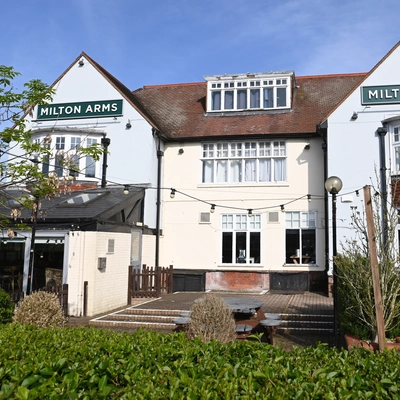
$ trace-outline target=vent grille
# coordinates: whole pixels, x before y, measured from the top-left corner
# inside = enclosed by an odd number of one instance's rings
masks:
[[[279,212],[269,212],[268,215],[268,222],[271,223],[278,223],[279,221]]]
[[[203,223],[209,223],[211,222],[210,217],[210,213],[208,212],[201,212],[200,215],[200,221],[198,222]]]

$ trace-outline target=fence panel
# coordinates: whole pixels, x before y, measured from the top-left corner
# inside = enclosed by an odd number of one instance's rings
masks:
[[[158,297],[162,294],[167,293],[172,293],[173,289],[172,285],[173,281],[173,266],[165,267],[148,267],[144,264],[141,272],[132,266],[129,266],[128,295],[128,304],[131,304],[131,298],[145,298]]]

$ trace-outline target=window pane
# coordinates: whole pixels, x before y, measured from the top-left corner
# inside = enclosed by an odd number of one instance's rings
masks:
[[[274,180],[277,181],[285,181],[286,179],[286,160],[284,159],[280,159],[282,160],[274,160]]]
[[[236,232],[236,262],[239,263],[246,263],[246,232]]]
[[[93,158],[89,156],[86,157],[86,161],[85,176],[88,177],[95,177],[95,162]]]
[[[235,228],[237,230],[246,230],[247,228],[247,215],[236,215],[236,219]]]
[[[256,160],[254,159],[246,159],[245,162],[245,181],[252,181],[252,182],[256,181]]]
[[[259,181],[262,182],[270,182],[271,180],[271,160],[269,159],[263,159],[259,160]]]
[[[273,88],[265,88],[264,91],[264,108],[270,108],[274,107],[273,96]]]
[[[55,160],[55,172],[58,177],[62,177],[63,175],[63,161],[64,157],[61,155],[56,155]]]
[[[297,254],[300,255],[300,230],[296,229],[287,229],[286,232],[286,261],[284,261],[288,264],[293,264],[294,262],[292,257],[296,257]]]
[[[249,262],[254,263],[260,263],[260,232],[250,232],[250,258]]]
[[[49,172],[49,158],[50,157],[46,156],[43,158],[42,165],[42,173],[46,173],[45,174]]]
[[[302,241],[302,249],[301,254],[303,263],[314,263],[316,262],[315,253],[316,233],[315,229],[303,229],[302,232],[301,243]]]
[[[277,88],[277,107],[285,107],[286,105],[286,88]]]
[[[231,232],[223,232],[222,237],[222,263],[232,263],[232,255],[233,237],[233,233]]]
[[[213,182],[214,170],[214,162],[211,160],[206,160],[202,162],[202,182],[205,183],[211,183]]]
[[[214,110],[220,110],[221,108],[221,92],[219,91],[213,91],[212,94],[212,104],[211,109]]]
[[[257,214],[255,215],[253,215],[250,219],[249,217],[250,224],[249,222],[250,228],[251,229],[261,229],[261,216]]]
[[[241,182],[241,160],[232,160],[230,163],[230,182]]]
[[[233,109],[234,104],[233,99],[234,101],[234,92],[232,91],[225,91],[224,98],[224,109]]]
[[[247,108],[247,90],[238,90],[237,93],[237,109],[243,109]]]
[[[227,171],[228,161],[226,160],[220,160],[216,162],[216,182],[227,182]]]
[[[260,90],[258,89],[251,89],[250,92],[250,108],[260,108]]]

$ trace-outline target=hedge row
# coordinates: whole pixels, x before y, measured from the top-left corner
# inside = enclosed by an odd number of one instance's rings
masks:
[[[203,343],[199,340],[190,341],[182,334],[165,334],[141,330],[132,335],[89,328],[60,328],[48,329],[11,324],[0,328],[0,398],[35,399],[217,399],[251,399],[258,398],[281,399],[395,399],[400,398],[400,360],[395,352],[374,353],[361,349],[340,352],[323,345],[313,348],[297,348],[290,352],[255,341],[236,341],[226,344],[215,342]]]

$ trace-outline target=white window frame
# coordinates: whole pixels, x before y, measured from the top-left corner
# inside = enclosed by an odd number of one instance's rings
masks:
[[[248,266],[260,266],[262,261],[262,221],[261,214],[254,214],[250,217],[246,214],[221,214],[221,254],[220,261],[223,266],[233,265]],[[232,235],[232,241],[231,254],[227,257],[233,262],[224,262],[224,239],[224,234],[231,233]],[[250,241],[251,237],[251,233],[259,233],[259,245],[258,254],[251,253],[251,245]],[[245,245],[245,249],[237,249],[238,244],[237,243],[237,233],[246,233]],[[242,252],[244,259],[239,259]],[[243,252],[239,251],[241,250],[246,250]]]
[[[287,182],[287,149],[286,141],[282,140],[265,140],[261,141],[225,142],[202,143],[201,166],[201,180],[202,184],[214,184],[218,185],[223,184],[237,185],[250,184],[274,184]]]
[[[272,76],[256,74],[249,77],[240,76],[236,78],[223,76],[206,77],[208,93],[207,100],[207,112],[220,112],[250,110],[261,110],[288,109],[291,105],[291,75],[277,76]]]
[[[286,211],[285,216],[285,265],[292,266],[296,264],[305,265],[316,265],[317,263],[316,257],[317,245],[317,211]],[[291,252],[294,253],[290,255],[291,263],[288,259],[287,238],[287,230],[299,230],[299,245],[298,254],[295,250]],[[302,241],[303,237],[302,232],[304,230],[314,230],[315,241],[313,244],[313,255],[311,251],[303,250],[304,245]]]
[[[392,163],[393,173],[397,175],[400,174],[400,125],[396,126],[393,126],[391,134],[392,138],[392,149],[393,159],[392,157],[393,162]]]
[[[51,150],[51,156],[47,162],[43,162],[41,167],[43,173],[50,173],[55,172],[59,177],[72,175],[78,179],[81,176],[90,179],[90,178],[95,179],[99,172],[99,162],[95,161],[89,156],[82,156],[78,159],[76,150],[81,147],[90,147],[90,145],[99,142],[99,137],[88,137],[87,132],[81,135],[64,133],[56,135],[52,136],[50,142],[48,135],[41,136],[35,135],[33,141],[41,145],[47,144]],[[61,160],[67,158],[68,158],[75,162],[75,168],[71,169],[64,168]],[[91,165],[94,163],[94,174],[86,174],[86,165]],[[91,172],[93,171],[92,167]]]

